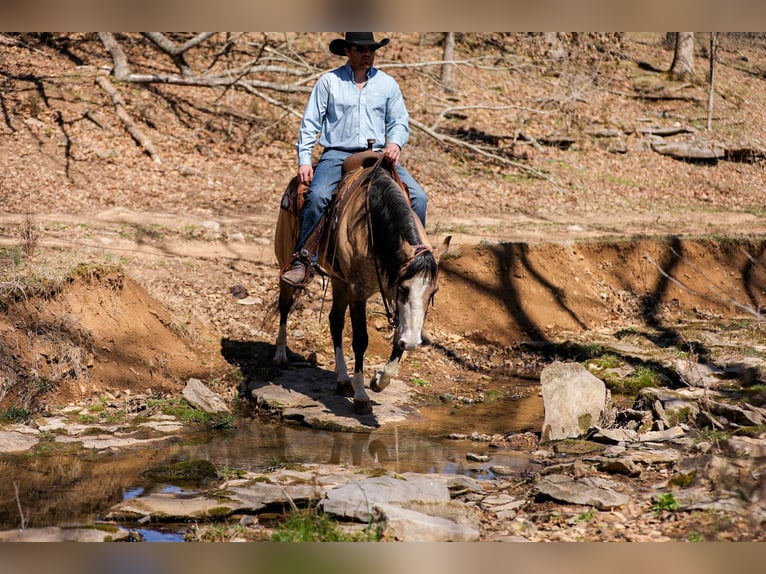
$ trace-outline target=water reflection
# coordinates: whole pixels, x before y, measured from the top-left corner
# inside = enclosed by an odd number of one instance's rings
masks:
[[[333,432],[288,425],[266,424],[258,420],[241,420],[236,433],[225,438],[188,447],[185,456],[209,460],[215,464],[259,472],[276,464],[325,463],[387,469],[394,472],[453,473],[469,474],[480,478],[494,476],[488,469],[494,465],[522,467],[529,463],[529,454],[492,448],[485,442],[449,439],[449,435],[499,434],[537,430],[542,426],[542,401],[535,395],[519,400],[502,400],[470,406],[455,406],[439,405],[421,409],[421,417],[403,423],[364,432]],[[468,452],[491,457],[487,463],[478,463],[465,460]]]

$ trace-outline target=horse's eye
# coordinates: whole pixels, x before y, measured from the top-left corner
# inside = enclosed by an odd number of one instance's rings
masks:
[[[399,285],[397,288],[397,294],[400,299],[407,299],[409,296],[410,291],[409,287],[403,285]]]

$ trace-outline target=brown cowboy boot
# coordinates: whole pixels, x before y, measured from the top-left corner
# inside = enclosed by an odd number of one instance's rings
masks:
[[[304,262],[297,258],[288,269],[282,273],[281,278],[283,281],[295,287],[304,287],[308,282],[310,274],[310,270]]]

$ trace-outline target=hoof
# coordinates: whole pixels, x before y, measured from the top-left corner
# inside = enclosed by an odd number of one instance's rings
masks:
[[[370,381],[370,385],[369,386],[372,391],[378,393],[382,392],[390,383],[390,379],[383,384],[380,384],[382,377],[382,372],[378,372]]]
[[[351,382],[347,380],[348,381],[336,381],[336,394],[346,397],[354,397],[354,391]]]
[[[372,413],[372,406],[371,401],[359,401],[355,400],[353,403],[353,407],[354,413],[359,414],[367,414]]]

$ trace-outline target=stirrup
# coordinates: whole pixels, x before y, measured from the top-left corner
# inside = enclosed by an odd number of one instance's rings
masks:
[[[286,283],[294,287],[299,288],[305,287],[311,278],[312,274],[311,264],[301,257],[293,257],[289,263],[280,271],[280,279]],[[297,263],[301,263],[304,268],[303,276],[300,280],[296,278],[292,278],[289,280],[285,278],[286,274],[293,270],[293,269]]]

